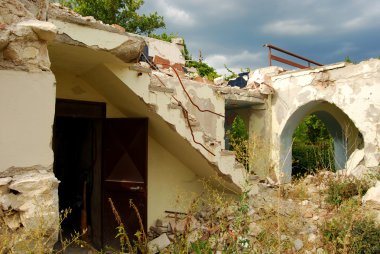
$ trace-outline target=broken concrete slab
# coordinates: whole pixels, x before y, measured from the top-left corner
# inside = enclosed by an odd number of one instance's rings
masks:
[[[54,40],[58,31],[56,26],[52,23],[38,20],[26,20],[28,21],[23,21],[17,24],[18,27],[26,27],[30,28],[37,34],[39,39],[50,42]]]
[[[170,241],[166,233],[163,234],[149,242],[148,243],[148,249],[153,253],[158,253],[162,250],[170,245]]]

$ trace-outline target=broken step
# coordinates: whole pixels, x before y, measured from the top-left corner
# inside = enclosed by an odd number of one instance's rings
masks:
[[[151,85],[153,84],[149,85],[149,91],[152,91],[168,93],[174,93],[174,89],[172,88],[170,88],[161,86]]]

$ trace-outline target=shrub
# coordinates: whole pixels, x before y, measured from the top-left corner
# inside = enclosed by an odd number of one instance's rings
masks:
[[[349,199],[357,195],[361,196],[370,188],[369,183],[365,180],[360,180],[354,177],[343,176],[337,179],[330,179],[327,183],[327,191],[326,202],[330,204],[338,206],[344,201]]]
[[[363,253],[369,254],[374,253],[380,253],[380,247],[379,243],[380,235],[380,226],[376,224],[373,218],[366,215],[361,209],[360,202],[354,199],[350,199],[350,200],[343,202],[339,208],[335,216],[323,224],[321,230],[323,237],[324,244],[328,247],[329,251],[333,253],[352,253],[356,254]]]

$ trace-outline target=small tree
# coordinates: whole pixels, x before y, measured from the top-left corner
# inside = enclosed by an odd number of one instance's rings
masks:
[[[59,0],[60,3],[73,9],[80,14],[86,16],[91,16],[108,24],[117,24],[125,28],[128,32],[147,35],[151,34],[155,30],[161,28],[165,28],[165,23],[163,17],[157,14],[157,12],[147,15],[144,14],[140,15],[137,12],[144,3],[144,0]]]

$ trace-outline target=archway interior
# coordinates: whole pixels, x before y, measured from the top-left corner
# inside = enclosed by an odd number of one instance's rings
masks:
[[[293,134],[292,155],[292,177],[298,178],[317,171],[323,169],[331,171],[335,171],[334,152],[333,138],[323,122],[317,115],[315,111],[314,113],[304,118],[295,130]],[[323,114],[324,112],[319,112]]]
[[[324,101],[312,101],[298,108],[288,119],[284,127],[280,137],[280,177],[283,182],[289,182],[292,177],[292,153],[293,135],[296,128],[306,116],[313,114],[317,116],[324,124],[333,139],[334,149],[334,161],[335,169],[338,170],[345,168],[347,160],[354,150],[363,146],[363,139],[361,134],[352,121],[342,110],[335,105]]]

